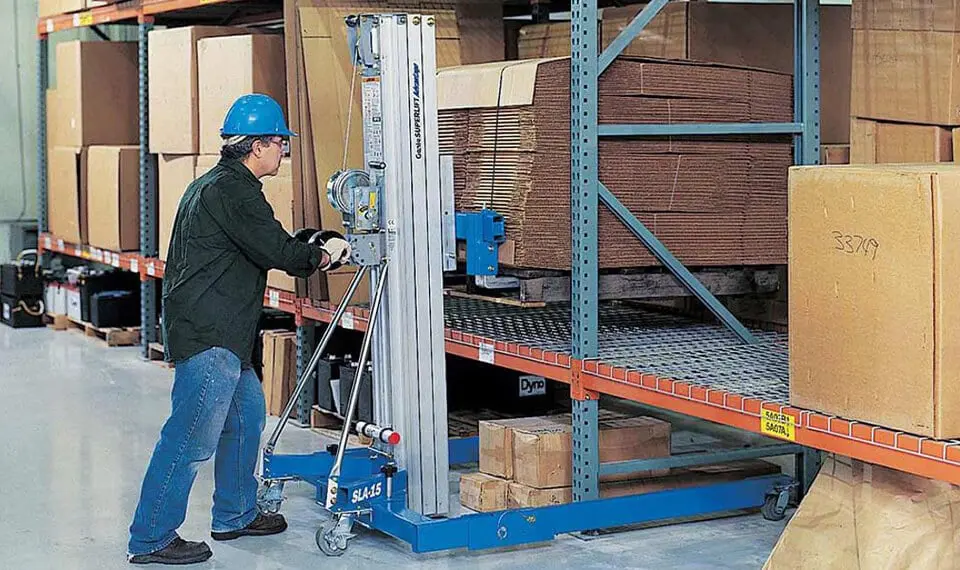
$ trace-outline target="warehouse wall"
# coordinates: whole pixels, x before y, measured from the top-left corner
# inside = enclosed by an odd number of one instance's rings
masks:
[[[5,56],[0,58],[0,140],[4,144],[0,153],[0,262],[7,261],[28,243],[24,243],[24,228],[31,229],[36,226],[37,198],[37,117],[38,112],[37,89],[37,0],[17,0],[13,1],[0,1],[0,52]],[[99,39],[91,30],[62,32],[52,35],[48,43],[51,87],[55,76],[55,46],[58,42],[78,39],[93,41]],[[136,41],[136,26],[113,26],[102,29],[111,39]]]

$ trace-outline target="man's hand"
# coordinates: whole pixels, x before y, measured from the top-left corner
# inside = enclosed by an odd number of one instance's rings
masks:
[[[340,267],[350,259],[351,253],[351,249],[350,245],[341,234],[333,231],[323,231],[318,233],[311,238],[309,242],[320,246],[321,251],[328,256],[326,263],[322,264],[320,268],[324,271],[329,271],[334,270]]]

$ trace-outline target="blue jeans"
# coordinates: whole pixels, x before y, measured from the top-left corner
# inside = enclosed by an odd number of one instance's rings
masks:
[[[228,532],[244,528],[254,520],[258,512],[256,502],[258,483],[255,473],[261,437],[265,424],[265,400],[259,380],[252,369],[242,367],[240,358],[227,349],[211,348],[176,364],[172,394],[172,411],[161,432],[143,481],[140,498],[130,530],[128,553],[134,555],[153,553],[166,547],[178,536],[176,532],[185,519],[189,493],[201,464],[215,454],[215,489],[212,512],[212,532]]]

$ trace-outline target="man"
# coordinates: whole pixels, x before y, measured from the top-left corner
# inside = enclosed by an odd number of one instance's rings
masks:
[[[200,465],[216,454],[211,536],[215,540],[229,540],[244,536],[262,536],[283,532],[287,526],[282,514],[260,514],[256,504],[258,483],[255,473],[262,431],[265,423],[265,400],[260,383],[250,364],[269,269],[279,269],[298,277],[337,267],[351,256],[348,242],[333,232],[298,231],[295,238],[283,229],[263,195],[259,179],[277,174],[287,138],[296,135],[287,128],[280,106],[268,96],[255,94],[239,98],[227,113],[221,133],[223,142],[219,164],[189,185],[180,203],[173,227],[163,286],[163,329],[167,359],[175,363],[171,415],[163,427],[144,478],[140,499],[130,530],[128,558],[131,563],[188,564],[207,560],[213,555],[206,542],[184,542],[176,532],[185,519],[189,493]]]

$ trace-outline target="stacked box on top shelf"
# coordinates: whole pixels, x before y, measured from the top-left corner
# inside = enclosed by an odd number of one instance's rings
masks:
[[[148,39],[149,114],[151,118],[149,128],[150,151],[158,154],[158,220],[159,254],[161,259],[166,260],[171,230],[179,202],[186,188],[194,178],[197,156],[200,152],[199,81],[197,44],[201,39],[235,35],[247,35],[251,32],[243,28],[220,26],[191,26],[150,31]]]
[[[960,46],[960,5],[951,0],[933,2],[881,0],[855,0],[852,9],[852,26],[854,30],[851,112],[851,163],[876,163],[949,162],[954,160],[953,136],[960,124],[960,63],[956,56]]]
[[[75,243],[88,243],[88,201],[95,192],[94,201],[100,201],[99,192],[116,193],[116,188],[105,188],[99,184],[88,185],[89,171],[88,151],[91,146],[113,146],[136,145],[139,139],[138,120],[138,59],[136,42],[86,42],[72,41],[58,44],[56,50],[56,87],[47,91],[48,177],[49,230],[55,235]],[[95,174],[100,175],[100,169],[95,166]]]
[[[507,242],[501,249],[501,262],[514,267],[569,270],[570,258],[569,59],[548,59],[455,68],[439,72],[440,153],[454,155],[455,194],[457,210],[475,210],[487,204],[505,217]],[[692,266],[774,265],[786,262],[786,174],[794,156],[789,137],[753,136],[601,140],[599,162],[600,180],[686,264]],[[617,60],[600,79],[599,116],[601,123],[791,122],[792,82],[787,74],[715,64],[625,57]],[[599,264],[602,269],[646,267],[659,265],[651,253],[607,209],[600,209]]]

